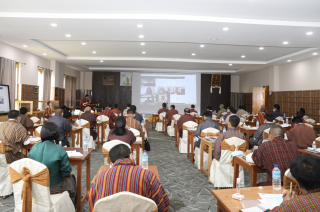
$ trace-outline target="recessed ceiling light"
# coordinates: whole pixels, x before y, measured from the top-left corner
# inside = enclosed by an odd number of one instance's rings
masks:
[[[26,48],[27,46],[28,45],[24,45],[22,46]]]
[[[200,45],[201,48],[204,48],[206,46],[204,45]]]
[[[145,45],[145,43],[141,43],[140,45]]]
[[[142,52],[142,54],[146,54],[146,52]]]
[[[83,45],[86,45],[86,43],[84,42],[80,43]]]
[[[66,37],[71,37],[71,35],[70,34],[66,34]]]
[[[243,58],[245,58],[245,55],[240,56]]]
[[[100,60],[100,62],[103,62],[103,60]]]
[[[217,38],[211,38],[211,40],[216,41],[219,39]]]
[[[312,33],[314,32],[308,32],[305,34],[310,35],[314,34]]]
[[[228,31],[230,29],[226,27],[222,29],[225,31]]]
[[[313,55],[317,55],[319,53],[314,52],[316,53],[313,53]]]
[[[138,28],[142,28],[144,26],[142,24],[138,24],[137,26]]]
[[[285,44],[285,45],[289,43],[288,41],[284,41],[283,44]]]
[[[262,50],[265,48],[263,47],[258,48],[261,50]]]
[[[192,56],[195,56],[197,54],[193,53],[192,52]]]
[[[58,25],[56,23],[52,23],[51,25],[52,27],[56,27]]]
[[[139,35],[139,38],[144,38],[144,35]]]
[[[291,62],[291,60],[287,60],[287,62]]]
[[[45,53],[43,53],[43,55],[48,55]]]
[[[232,64],[229,64],[229,66],[232,66]]]
[[[96,54],[96,51],[91,52],[94,54]]]

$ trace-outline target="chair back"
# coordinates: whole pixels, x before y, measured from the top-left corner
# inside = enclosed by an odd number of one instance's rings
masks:
[[[230,163],[231,165],[233,159],[230,153],[234,151],[235,151],[236,144],[238,147],[238,151],[242,151],[245,152],[246,148],[246,141],[237,137],[232,137],[227,139],[226,139],[221,142],[221,156],[219,162],[219,163],[223,163],[225,164]]]
[[[102,151],[104,159],[104,165],[108,165],[112,162],[111,161],[109,157],[109,151],[115,146],[119,144],[123,144],[127,145],[131,150],[131,146],[129,144],[119,140],[112,140],[107,142],[106,142],[103,144]]]
[[[163,122],[163,118],[166,116],[166,112],[163,112],[159,114],[159,122]]]
[[[275,123],[283,124],[284,122],[283,117],[278,117],[276,118],[275,118],[274,122],[275,120]]]
[[[185,129],[189,128],[192,128],[193,125],[195,129],[196,127],[197,129],[198,125],[196,122],[190,121],[188,121],[186,122],[182,125],[182,130],[183,130],[182,134],[182,138],[187,138],[188,134],[187,130]]]
[[[314,124],[316,122],[314,121],[316,120],[312,119],[308,118],[310,119],[306,119],[306,123],[307,122],[310,124]]]
[[[40,124],[41,122],[41,120],[37,117],[34,116],[30,118],[33,122],[35,124]]]
[[[133,133],[135,137],[139,137],[143,135],[140,135],[140,131],[136,129],[132,128],[129,128],[129,130]]]
[[[244,117],[241,117],[240,120],[240,122],[244,123],[246,120]]]
[[[221,113],[221,116],[225,116],[227,113],[228,112],[225,112]]]
[[[309,119],[309,117],[305,115],[306,116],[303,116],[304,121],[305,120]]]
[[[205,133],[207,133],[207,136],[218,136],[220,135],[220,131],[214,128],[210,128],[212,127],[208,128],[207,128],[201,131],[200,136],[203,137],[205,136]]]
[[[85,112],[81,111],[79,113],[79,117],[81,117],[81,115]]]
[[[300,195],[303,194],[300,190],[300,189],[296,180],[292,175],[290,171],[290,169],[286,170],[286,171],[284,175],[283,182],[283,188],[288,189],[289,191],[290,187],[291,181],[292,183],[292,190],[296,192],[296,195]]]
[[[314,129],[314,126],[308,123],[305,123],[305,125],[313,129]]]
[[[195,112],[191,112],[190,115],[194,117],[197,117],[197,113]]]
[[[41,137],[41,132],[42,126],[40,126],[35,129],[35,133],[36,137]]]
[[[94,212],[135,212],[139,211],[148,212],[157,212],[158,208],[155,202],[152,200],[143,196],[134,193],[123,191],[125,192],[120,192],[101,199],[96,202],[94,206]]]
[[[5,154],[4,142],[0,140],[0,179],[0,196],[4,196],[12,194],[13,190],[11,181],[8,169],[9,166],[8,166]]]
[[[180,119],[181,115],[177,114],[175,114],[174,116],[173,114],[173,119],[177,121]]]
[[[263,135],[263,140],[264,140],[269,137],[269,133],[270,129],[269,127],[268,129],[264,130]]]
[[[49,171],[47,167],[43,164],[31,159],[27,158],[23,158],[14,162],[10,164],[9,169],[11,180],[13,186],[15,205],[15,212],[30,211],[38,211],[49,212],[53,211],[53,205],[50,198],[50,182]],[[26,179],[30,179],[31,185],[27,183]],[[31,209],[34,208],[34,210]]]
[[[91,110],[91,113],[94,114],[95,113],[94,110]]]

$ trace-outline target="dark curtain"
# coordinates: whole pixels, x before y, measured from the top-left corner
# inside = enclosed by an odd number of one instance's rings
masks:
[[[231,106],[235,108],[237,111],[238,107],[239,106],[244,105],[244,94],[242,93],[231,93]]]

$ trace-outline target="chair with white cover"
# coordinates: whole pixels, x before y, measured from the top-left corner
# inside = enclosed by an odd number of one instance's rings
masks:
[[[97,122],[102,122],[101,130],[99,130],[99,135],[101,139],[100,140],[102,141],[107,140],[110,130],[109,125],[109,117],[104,115],[101,115],[97,117]]]
[[[37,137],[41,137],[41,132],[42,126],[40,126],[36,128],[35,131],[35,136]]]
[[[166,115],[166,112],[163,112],[159,114],[159,119],[157,123],[156,122],[156,126],[155,130],[159,132],[162,132],[164,130],[163,127],[164,122],[163,120]]]
[[[305,125],[313,129],[314,129],[314,126],[308,123],[305,123]]]
[[[179,140],[179,152],[182,153],[187,153],[188,151],[188,134],[187,128],[192,128],[192,126],[197,129],[198,125],[196,122],[190,121],[186,121],[182,126],[182,137],[181,139],[179,135],[180,142]],[[196,141],[194,137],[192,142]],[[190,153],[192,151],[190,150],[189,150]]]
[[[81,117],[81,115],[85,112],[81,111],[79,113],[79,117]]]
[[[232,152],[235,151],[235,146],[237,145],[238,146],[238,150],[241,151],[245,152],[246,150],[246,141],[237,137],[233,137],[226,139],[221,142],[221,156],[219,161],[215,159],[213,159],[210,170],[210,175],[209,180],[214,186],[215,187],[233,187],[234,169],[232,165],[233,158],[231,155]],[[241,180],[241,187],[245,186],[244,185],[244,174],[243,167],[239,166],[239,176]]]
[[[95,143],[92,136],[90,134],[90,122],[87,122],[89,121],[82,119],[80,119],[76,121],[75,124],[76,127],[82,127],[82,137],[83,135],[82,142],[83,142],[82,146],[84,146],[84,142],[86,135],[89,139],[88,149],[89,148],[93,148],[95,151]],[[80,143],[79,141],[80,135],[79,137],[77,133],[75,136],[76,143],[75,141],[75,147],[80,147]],[[81,120],[81,124],[80,126],[80,122]]]
[[[316,145],[316,148],[320,148],[320,137],[319,137],[318,138],[317,137],[315,141]]]
[[[240,120],[243,124],[246,120],[244,117],[241,117]]]
[[[30,118],[33,122],[35,124],[40,124],[41,122],[41,120],[37,117],[34,116]]]
[[[292,184],[292,190],[295,191],[296,195],[300,195],[303,194],[300,190],[300,189],[296,180],[292,175],[290,171],[290,169],[287,169],[284,175],[283,182],[283,188],[288,189],[289,191],[291,182]]]
[[[112,140],[107,142],[106,142],[103,144],[102,151],[104,159],[104,165],[110,165],[111,159],[110,161],[109,155],[109,151],[115,146],[121,144],[127,145],[130,149],[131,151],[131,147],[128,143],[118,140]]]
[[[221,117],[225,116],[227,113],[228,112],[223,112],[222,114],[221,112]]]
[[[182,115],[177,114],[173,115],[171,121],[171,126],[170,124],[167,128],[167,131],[168,135],[172,137],[173,136],[175,136],[175,131],[174,124],[177,123],[178,119],[179,120],[181,116]]]
[[[218,136],[220,135],[220,131],[214,128],[209,127],[211,128],[207,128],[203,130],[202,130],[200,135],[201,137],[205,137],[205,133],[207,133],[207,136]],[[195,154],[194,159],[195,159],[195,163],[196,167],[200,170],[200,162],[201,158],[200,149],[201,148],[195,147],[194,154]],[[208,169],[208,149],[206,149],[205,151],[204,149],[203,160],[203,166],[207,171]]]
[[[310,119],[304,120],[310,124],[314,124],[316,122],[314,121],[316,120],[312,119],[308,118]]]
[[[309,117],[305,115],[306,116],[303,116],[304,121],[305,120],[309,119]]]
[[[157,212],[158,208],[155,202],[152,200],[143,196],[130,192],[124,191],[103,198],[97,201],[94,206],[94,212],[138,212],[136,211],[143,212]]]
[[[15,204],[15,212],[29,211],[36,212],[56,212],[67,211],[74,212],[75,210],[74,206],[67,191],[58,194],[50,195],[50,182],[49,171],[47,167],[43,164],[31,159],[27,158],[23,158],[14,162],[10,164],[9,171],[13,188]],[[32,184],[28,186],[28,180]]]
[[[266,129],[265,129],[263,133],[263,140],[264,140],[269,137],[270,128]]]
[[[55,113],[52,113],[51,116],[55,116]]]
[[[284,122],[284,121],[283,117],[278,116],[280,117],[275,118],[274,122],[276,123],[283,124]]]
[[[5,153],[4,142],[0,140],[0,196],[7,196],[11,194],[12,194],[13,190],[12,185],[10,178],[9,171],[9,166],[7,163]]]
[[[140,137],[142,138],[141,134],[140,136],[140,131],[136,129],[133,128],[129,128],[129,130],[133,133],[135,137]],[[144,142],[142,139],[142,144],[139,149],[139,154],[140,156],[139,160],[139,164],[142,164],[142,158],[143,150],[141,146],[144,146]],[[137,162],[136,156],[137,156],[136,150],[135,152],[134,150],[136,149],[132,149],[133,157],[136,162]]]
[[[195,112],[191,112],[190,115],[194,117],[197,117],[197,113]]]

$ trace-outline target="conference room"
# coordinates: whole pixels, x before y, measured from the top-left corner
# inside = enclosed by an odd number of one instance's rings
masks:
[[[99,1],[69,0],[65,1],[11,0],[0,3],[0,212],[20,211],[29,212],[73,212],[102,211],[119,212],[128,211],[163,212],[206,211],[210,212],[289,211],[320,211],[320,100],[320,87],[318,81],[320,77],[320,2],[311,0],[299,1],[265,1],[243,0],[214,1],[200,0],[153,1],[139,0]]]

